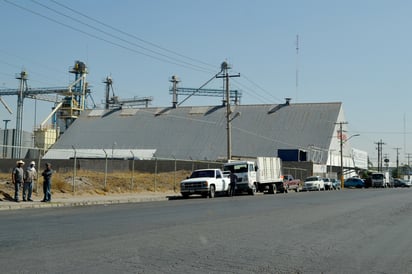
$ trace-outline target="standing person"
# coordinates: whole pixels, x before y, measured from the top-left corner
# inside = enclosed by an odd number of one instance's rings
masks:
[[[26,201],[26,191],[27,193],[27,201],[32,202],[33,200],[31,199],[33,187],[33,181],[36,180],[37,174],[35,167],[35,162],[33,161],[31,161],[29,167],[27,167],[24,173],[24,177],[23,194],[23,201]]]
[[[43,186],[44,197],[43,200],[40,202],[50,202],[51,200],[51,180],[53,172],[52,168],[51,170],[51,165],[50,163],[46,163],[46,167],[44,171],[42,173],[43,179],[44,177]]]
[[[233,196],[235,195],[236,187],[237,177],[235,173],[233,172],[231,172],[230,175],[230,187],[229,196]]]
[[[16,162],[16,168],[15,166],[12,172],[12,182],[14,185],[15,189],[15,193],[14,198],[15,202],[19,202],[19,190],[23,183],[24,183],[23,179],[24,177],[24,173],[23,168],[24,162],[21,160],[20,160]]]

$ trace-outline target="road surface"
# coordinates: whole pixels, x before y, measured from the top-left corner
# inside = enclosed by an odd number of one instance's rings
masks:
[[[198,198],[160,202],[67,208],[34,209],[0,212],[0,273],[227,273],[412,273],[412,238],[410,234],[412,227],[412,189],[357,189],[352,190],[248,196],[220,197],[213,199]]]

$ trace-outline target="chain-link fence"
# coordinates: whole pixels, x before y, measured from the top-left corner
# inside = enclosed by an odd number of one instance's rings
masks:
[[[78,194],[116,192],[114,193],[151,191],[152,192],[163,191],[180,192],[179,185],[180,181],[186,178],[194,169],[211,168],[223,168],[223,162],[161,158],[154,157],[148,160],[136,160],[132,152],[129,158],[117,158],[114,152],[108,153],[102,149],[105,157],[87,158],[79,157],[75,150],[63,160],[59,159],[43,159],[43,150],[36,148],[26,148],[26,152],[23,158],[27,166],[30,161],[35,161],[37,168],[39,177],[34,186],[35,191],[38,192],[42,189],[42,182],[41,173],[44,168],[46,162],[50,162],[54,171],[52,182],[52,190],[68,193]],[[291,174],[294,178],[303,180],[307,177],[312,175],[312,171],[306,163],[302,163],[299,165],[283,165],[283,174]],[[15,166],[18,159],[4,158],[0,160],[0,172],[3,174],[4,180],[10,180],[10,173]]]
[[[194,169],[209,168],[222,168],[222,162],[190,160],[155,158],[149,160],[119,159],[106,158],[102,159],[86,159],[74,157],[66,160],[50,160],[39,157],[38,159],[29,158],[23,159],[26,167],[30,161],[35,161],[39,177],[34,186],[36,192],[41,191],[42,181],[41,175],[46,163],[51,163],[52,168],[55,172],[52,181],[52,188],[61,192],[82,193],[119,192],[117,193],[149,191],[151,192],[162,191],[169,191],[180,192],[179,185],[180,181],[186,178]],[[0,169],[2,174],[3,180],[10,180],[10,175],[12,170],[16,165],[16,159],[0,159]]]

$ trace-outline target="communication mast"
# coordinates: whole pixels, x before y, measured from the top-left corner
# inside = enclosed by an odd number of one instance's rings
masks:
[[[296,35],[296,69],[295,82],[296,102],[298,99],[298,94],[299,76],[299,35]]]

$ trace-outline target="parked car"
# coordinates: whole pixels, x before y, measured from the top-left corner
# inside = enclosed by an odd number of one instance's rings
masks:
[[[335,179],[329,179],[331,180],[333,189],[338,190],[342,189],[341,188],[341,182],[339,180]]]
[[[301,191],[302,187],[302,183],[300,179],[295,179],[292,175],[288,174],[289,175],[284,175],[283,180],[283,192],[287,193],[289,190],[293,190],[296,192],[297,192]]]
[[[344,187],[347,188],[353,187],[360,188],[364,188],[365,186],[365,184],[363,180],[359,178],[349,178],[344,181]]]
[[[324,183],[326,191],[327,190],[331,190],[333,189],[332,182],[330,178],[323,178]]]
[[[397,178],[395,178],[394,181],[394,187],[411,187],[411,183],[412,184],[410,180],[405,180]]]
[[[325,190],[325,185],[323,179],[319,176],[312,176],[305,179],[304,182],[302,190],[304,191],[319,190],[317,191],[324,190]]]

